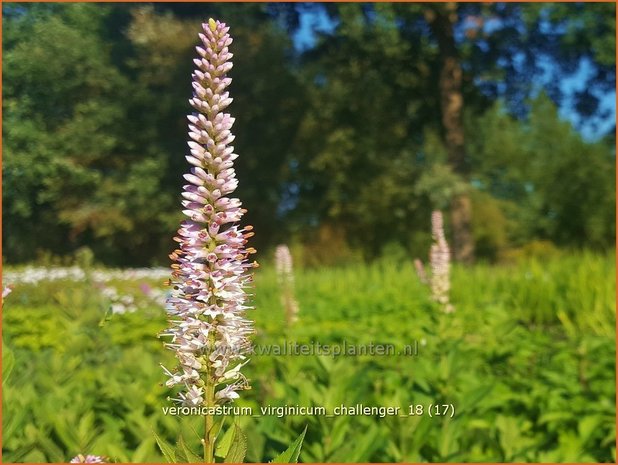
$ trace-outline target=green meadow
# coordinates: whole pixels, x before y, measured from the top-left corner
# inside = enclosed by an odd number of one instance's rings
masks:
[[[580,252],[498,265],[454,266],[451,297],[456,312],[446,315],[431,301],[429,289],[418,280],[411,260],[381,259],[370,265],[295,270],[295,290],[300,309],[297,323],[286,325],[275,268],[268,262],[256,271],[252,317],[255,322],[255,353],[243,370],[253,386],[234,403],[253,413],[227,417],[226,425],[238,424],[247,434],[247,461],[269,461],[307,429],[300,462],[470,462],[615,462],[615,256]],[[156,335],[166,327],[165,308],[145,298],[144,285],[164,289],[159,279],[143,278],[110,280],[121,296],[132,296],[136,311],[110,313],[110,301],[86,272],[86,279],[19,284],[5,299],[3,313],[3,458],[5,462],[63,462],[80,453],[104,455],[118,462],[163,462],[153,432],[173,444],[181,436],[188,447],[199,453],[204,420],[198,416],[165,414],[164,408],[172,406],[161,365],[173,366],[173,355]],[[398,407],[400,415],[350,414],[349,407]],[[314,408],[314,414],[276,415],[283,407]]]

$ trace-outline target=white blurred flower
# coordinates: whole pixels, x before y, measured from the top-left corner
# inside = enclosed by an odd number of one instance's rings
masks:
[[[289,248],[284,244],[276,246],[275,253],[275,266],[281,291],[281,301],[285,311],[286,318],[286,322],[289,326],[298,320],[299,306],[294,294],[294,284],[293,263],[291,254]]]
[[[70,463],[106,463],[107,458],[102,456],[90,455],[81,455],[81,454],[71,459]]]
[[[4,287],[2,294],[2,301],[6,297],[12,292],[13,288],[13,286],[12,285],[8,285]]]

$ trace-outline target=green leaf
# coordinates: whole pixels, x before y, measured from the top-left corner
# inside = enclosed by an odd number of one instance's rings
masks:
[[[228,452],[224,460],[225,463],[242,463],[245,457],[247,450],[247,439],[245,434],[237,424],[234,424],[234,429],[233,440],[230,447]]]
[[[464,405],[459,408],[459,413],[472,411],[482,400],[487,398],[490,393],[494,388],[494,384],[486,384],[469,391],[466,393]]]
[[[204,460],[192,452],[183,439],[180,435],[177,442],[176,455],[178,458],[183,459],[183,462],[190,463],[199,463]]]
[[[297,463],[301,450],[305,435],[307,430],[307,425],[302,433],[287,450],[283,452],[273,459],[270,463]]]
[[[216,442],[223,428],[223,426],[225,422],[225,417],[222,417],[214,420],[214,423],[211,429],[211,437],[213,437],[215,442]],[[215,454],[216,456],[216,452],[215,450]]]
[[[215,452],[215,456],[223,458],[227,456],[234,438],[235,430],[233,424],[225,433],[220,441],[216,445]]]
[[[586,416],[579,421],[578,426],[578,431],[581,442],[584,444],[590,439],[597,430],[602,423],[602,417],[598,416]]]
[[[36,444],[32,443],[21,447],[8,453],[3,453],[3,458],[6,463],[25,462],[25,457],[29,455],[32,451],[36,449]]]
[[[49,439],[49,434],[42,431],[38,431],[38,436],[36,441],[38,445],[38,449],[44,452],[48,460],[52,462],[60,462],[65,461],[64,452],[53,440]]]
[[[144,440],[140,444],[131,456],[130,461],[133,463],[139,463],[148,462],[149,454],[151,454],[153,444],[154,446],[153,438],[148,437]]]
[[[176,463],[176,456],[174,448],[166,442],[161,438],[153,431],[154,436],[158,446],[161,451],[166,459],[168,463]]]
[[[2,379],[5,384],[8,380],[11,372],[14,366],[15,360],[13,353],[7,346],[3,344],[2,349]]]
[[[374,424],[372,424],[369,429],[359,442],[359,445],[346,457],[347,461],[354,463],[355,462],[360,462],[368,460],[371,454],[371,452],[380,446],[380,432],[378,427]]]

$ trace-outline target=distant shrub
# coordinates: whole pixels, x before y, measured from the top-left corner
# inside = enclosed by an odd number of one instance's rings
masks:
[[[532,258],[541,259],[550,259],[559,257],[562,253],[551,241],[543,240],[533,240],[520,247],[504,250],[500,255],[501,261],[510,262],[516,262]]]
[[[478,259],[492,261],[496,261],[501,253],[507,249],[509,245],[509,239],[508,235],[509,223],[505,215],[506,202],[496,199],[488,193],[472,190],[473,213],[472,224],[476,255]]]
[[[410,260],[410,253],[401,243],[392,241],[384,245],[381,251],[381,258],[386,261],[401,263]]]
[[[353,263],[357,263],[362,261],[362,252],[351,248],[346,239],[343,229],[327,224],[322,224],[305,244],[302,256],[302,264],[307,267],[316,267],[324,265],[329,266],[335,266]]]

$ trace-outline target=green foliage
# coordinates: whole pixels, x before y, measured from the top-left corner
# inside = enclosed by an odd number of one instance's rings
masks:
[[[537,5],[529,9],[526,16],[528,25],[542,16],[555,23],[564,23],[567,18],[577,15],[577,21],[569,21],[564,28],[561,43],[563,53],[567,55],[575,51],[581,53],[590,53],[596,61],[603,65],[615,66],[616,52],[615,36],[616,28],[615,16],[616,12],[615,4],[594,3],[590,8],[581,8],[580,6],[561,4],[551,4]]]
[[[324,265],[331,266],[336,266],[361,262],[362,258],[361,254],[350,246],[346,239],[345,233],[342,229],[332,225],[327,224],[323,224],[306,239],[303,246],[296,248],[300,251],[297,254],[300,259],[298,262],[304,266],[312,267],[316,267]]]
[[[177,442],[177,449],[181,458],[181,463],[203,463],[203,458],[198,456],[194,453],[191,450],[187,445],[182,436],[180,436]]]
[[[237,433],[237,425],[233,424],[220,438],[217,442],[215,451],[214,452],[217,457],[224,458],[228,455],[234,439]]]
[[[233,431],[229,447],[224,457],[224,463],[243,463],[247,450],[247,441],[245,433],[239,427],[236,423],[231,427]]]
[[[494,261],[501,257],[510,246],[509,233],[512,229],[513,223],[507,218],[506,213],[513,209],[513,205],[507,201],[497,199],[484,192],[473,189],[471,192],[471,196],[474,214],[472,218],[472,228],[475,245],[475,253],[477,258]]]
[[[296,6],[256,4],[127,5],[3,4],[3,116],[4,250],[9,263],[34,259],[54,264],[78,250],[77,261],[86,268],[94,263],[139,264],[165,260],[180,217],[177,199],[186,165],[183,156],[191,60],[200,21],[214,14],[233,26],[235,62],[233,92],[240,197],[249,211],[247,219],[256,226],[258,249],[294,238],[294,261],[305,266],[295,276],[302,323],[286,330],[273,269],[267,266],[256,275],[256,343],[264,345],[286,342],[418,344],[419,357],[353,357],[256,355],[247,367],[254,389],[237,401],[240,406],[283,405],[393,405],[453,403],[458,413],[452,418],[296,417],[240,417],[235,420],[223,459],[265,461],[291,445],[276,461],[360,462],[365,461],[615,461],[615,258],[566,248],[608,249],[615,241],[615,156],[606,141],[587,142],[560,118],[555,102],[564,105],[558,85],[584,57],[594,64],[590,87],[576,95],[576,111],[583,120],[598,109],[595,94],[615,86],[615,4],[462,4],[457,7],[466,36],[457,43],[465,74],[466,144],[470,171],[465,179],[448,168],[441,124],[437,43],[427,31],[426,15],[439,5],[347,4],[320,6],[338,21],[333,31],[320,34],[316,46],[303,53],[292,50],[291,31],[283,27],[281,11],[298,23]],[[202,419],[164,416],[160,409],[170,392],[161,386],[160,362],[169,362],[154,336],[166,325],[161,308],[111,316],[89,281],[44,283],[12,292],[3,311],[3,455],[8,462],[62,462],[81,452],[103,454],[122,462],[195,461]],[[504,266],[454,267],[452,299],[456,314],[440,315],[414,274],[410,258],[427,254],[430,209],[447,207],[452,196],[468,189],[473,201],[473,231],[480,259],[504,262]],[[540,57],[549,57],[558,64],[556,79],[533,101]],[[492,31],[483,30],[484,22],[496,17],[507,26]],[[114,283],[130,292],[139,283]],[[362,258],[383,257],[367,266]]]
[[[270,463],[297,463],[302,447],[303,441],[307,431],[307,427],[306,426],[301,434],[290,446],[290,447],[273,459]]]
[[[535,239],[546,239],[562,246],[581,247],[585,245],[600,248],[613,246],[615,234],[615,216],[614,157],[603,143],[587,143],[565,122],[559,119],[556,108],[546,96],[542,95],[533,101],[528,122],[519,123],[505,112],[501,105],[497,105],[477,120],[470,119],[468,125],[470,152],[477,168],[473,177],[482,190],[498,199],[509,202],[501,209],[510,223],[509,233],[511,242],[519,244]]]
[[[3,115],[4,249],[8,262],[28,261],[44,255],[67,256],[82,246],[90,247],[99,263],[126,265],[163,263],[172,246],[170,239],[180,220],[178,200],[186,164],[184,157],[192,59],[201,21],[208,16],[221,17],[232,26],[234,38],[233,105],[240,185],[237,194],[248,210],[247,221],[255,226],[254,246],[263,251],[291,236],[307,246],[306,263],[336,265],[380,256],[386,243],[395,243],[420,256],[427,233],[427,221],[432,208],[447,209],[454,194],[479,188],[486,195],[473,205],[474,233],[481,259],[495,260],[505,251],[535,240],[549,240],[560,246],[608,247],[614,243],[613,151],[606,142],[587,143],[559,118],[555,105],[543,96],[529,103],[536,90],[541,56],[552,60],[555,79],[545,88],[562,111],[566,102],[557,84],[570,75],[584,57],[592,63],[587,89],[574,95],[575,110],[582,121],[598,112],[600,95],[615,87],[613,4],[459,4],[459,25],[466,33],[456,41],[464,72],[462,93],[468,118],[466,136],[469,173],[454,173],[448,165],[440,112],[438,43],[428,31],[427,18],[440,6],[423,4],[373,5],[162,4],[158,5],[32,4],[3,4]],[[334,21],[333,29],[317,35],[317,43],[306,51],[295,50],[292,43],[303,10],[325,11]],[[500,100],[518,119],[494,105]],[[502,27],[484,29],[493,20],[502,21]],[[336,238],[327,252],[324,237]]]
[[[2,352],[2,379],[3,383],[8,381],[11,373],[14,367],[14,357],[13,353],[9,348],[4,346],[4,342],[3,341]]]
[[[121,264],[150,264],[166,260],[172,235],[180,220],[178,199],[186,163],[182,155],[186,137],[190,74],[201,14],[196,12],[192,19],[180,19],[170,12],[160,13],[149,7],[72,4],[50,7],[15,4],[3,7],[6,13],[3,94],[5,207],[3,211],[5,252],[10,261],[32,260],[39,250],[50,250],[57,254],[67,254],[87,244],[102,262]],[[234,23],[236,67],[233,73],[238,152],[244,155],[236,170],[244,181],[239,194],[251,212],[250,220],[266,237],[277,228],[276,214],[281,186],[279,170],[285,170],[288,151],[300,113],[302,96],[284,58],[290,40],[270,23],[256,20],[263,17],[265,5],[249,5],[242,7],[211,6]],[[285,114],[285,120],[274,126],[269,121],[270,112]]]
[[[173,447],[166,442],[162,439],[153,431],[153,434],[157,443],[157,445],[168,463],[176,463],[176,452]]]
[[[153,431],[153,435],[159,449],[168,463],[202,463],[203,459],[198,456],[194,453],[191,450],[187,445],[182,436],[179,437],[175,448],[168,443]]]
[[[449,208],[452,200],[456,196],[469,190],[468,185],[463,181],[461,177],[454,173],[448,165],[444,164],[433,164],[423,171],[415,185],[415,193],[420,196],[429,200],[429,205],[434,209],[444,210]]]
[[[10,225],[11,234],[4,237],[12,259],[31,259],[38,248],[66,253],[85,243],[91,244],[96,252],[117,258],[136,246],[144,246],[149,239],[138,233],[144,228],[162,236],[170,231],[170,213],[173,203],[160,184],[166,169],[165,161],[143,146],[135,145],[135,137],[128,137],[124,130],[132,126],[132,133],[139,134],[139,124],[130,121],[133,83],[114,63],[114,51],[106,36],[111,7],[97,5],[74,4],[58,9],[57,14],[45,13],[31,20],[28,6],[6,25],[11,44],[2,58],[6,71],[3,90],[6,119],[3,173],[7,195],[4,221]],[[154,204],[163,209],[149,208]]]
[[[291,221],[333,223],[343,232],[348,243],[373,259],[386,243],[397,242],[414,251],[432,208],[447,209],[455,195],[480,186],[483,195],[475,195],[473,227],[480,258],[493,260],[510,248],[539,238],[565,246],[611,247],[614,241],[613,149],[604,142],[588,143],[559,117],[555,104],[543,96],[528,105],[538,86],[534,79],[539,71],[540,59],[526,49],[527,45],[555,60],[555,70],[566,76],[591,49],[576,45],[562,26],[578,31],[574,34],[590,43],[589,31],[581,26],[595,18],[602,22],[603,40],[610,50],[613,39],[604,26],[613,16],[604,17],[599,8],[542,6],[500,5],[460,5],[458,9],[466,38],[457,40],[465,73],[463,93],[468,120],[465,143],[468,169],[465,178],[448,167],[439,109],[437,46],[434,37],[426,36],[426,17],[440,6],[403,4],[399,5],[336,5],[328,11],[338,21],[334,32],[321,35],[315,49],[310,54],[306,71],[312,84],[310,103],[299,137],[303,144],[298,161],[299,200]],[[551,23],[564,49],[545,39],[542,22]],[[591,79],[601,88],[611,81],[611,69],[603,80],[601,71]],[[500,107],[490,107],[501,96],[516,118]],[[555,84],[547,84],[553,100],[560,102]],[[572,16],[585,9],[584,23]],[[489,21],[504,21],[500,27],[489,27]],[[525,58],[511,64],[520,49]],[[305,234],[313,238],[315,227]],[[608,63],[596,63],[602,68]]]
[[[417,278],[411,262],[382,260],[372,265],[295,270],[296,291],[301,310],[299,325],[286,329],[274,267],[259,268],[255,281],[255,345],[263,348],[288,342],[342,345],[392,344],[396,351],[392,356],[279,355],[257,352],[245,369],[253,387],[235,402],[241,407],[252,407],[256,417],[236,416],[227,435],[219,434],[217,456],[222,460],[231,453],[224,437],[233,435],[237,424],[246,434],[246,461],[267,462],[287,448],[291,463],[295,457],[305,462],[390,462],[613,461],[615,422],[615,255],[563,253],[538,259],[523,258],[501,266],[453,267],[451,299],[457,311],[450,315],[440,313]],[[165,459],[158,442],[170,460],[193,462],[203,434],[203,418],[163,415],[162,407],[170,405],[159,364],[173,363],[154,336],[165,327],[163,309],[151,308],[113,317],[101,327],[99,323],[106,310],[87,283],[54,282],[53,286],[17,287],[7,299],[3,311],[3,369],[13,368],[3,382],[3,457],[10,462],[65,461],[80,452],[107,455],[116,460],[155,463]],[[358,403],[370,406],[400,406],[407,410],[408,404],[453,403],[455,417],[285,416],[281,418],[259,415],[259,407],[291,405],[333,407]],[[124,292],[137,291],[140,282],[125,282]],[[417,349],[416,356],[398,353],[408,345]],[[299,433],[306,428],[302,451],[298,457]]]

